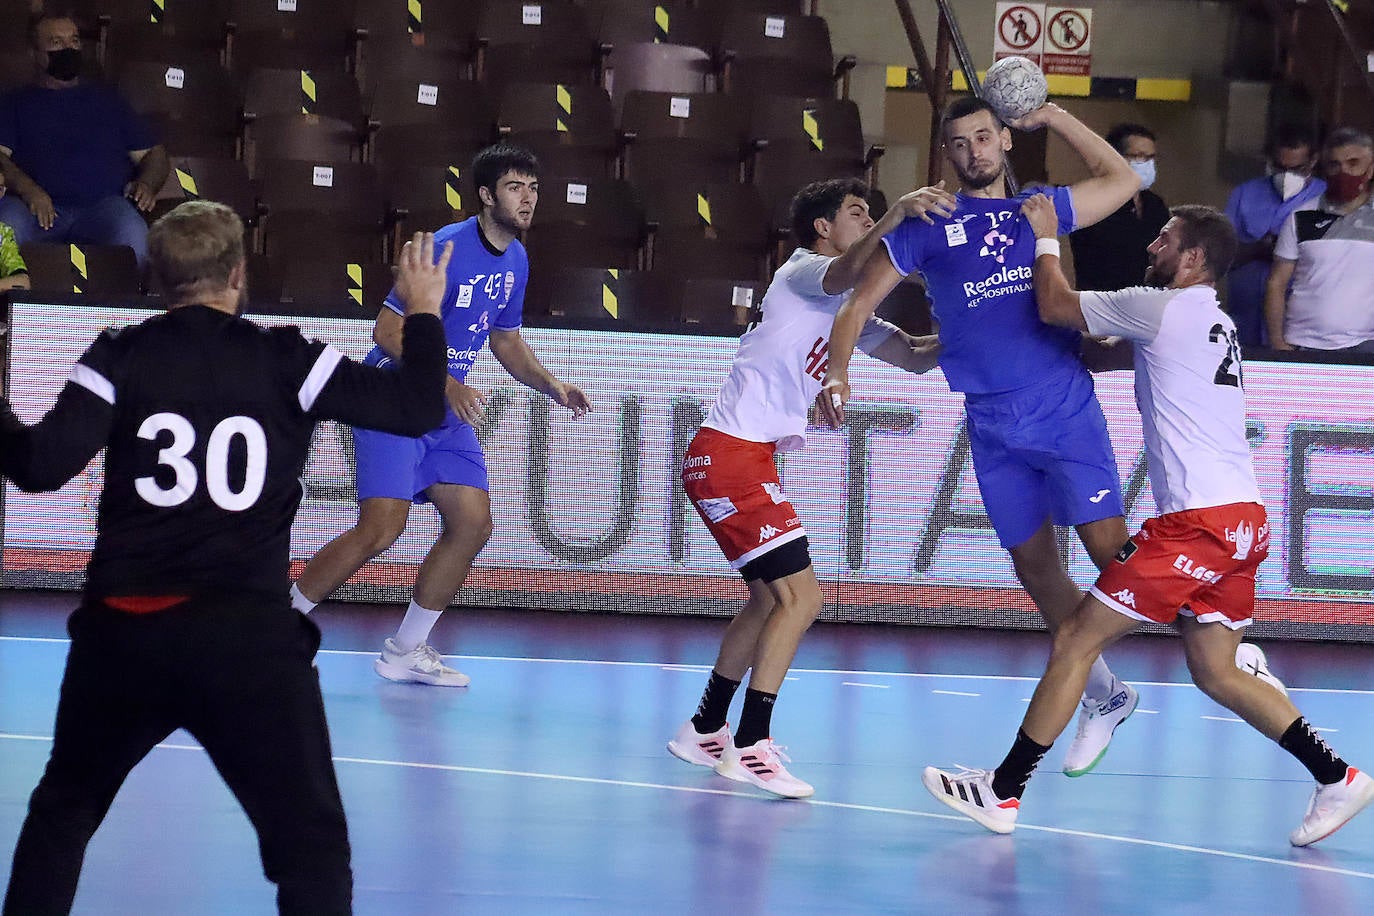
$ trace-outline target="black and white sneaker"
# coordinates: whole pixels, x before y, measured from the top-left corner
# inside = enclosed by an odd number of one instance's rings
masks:
[[[992,788],[992,771],[962,767],[958,773],[950,773],[934,767],[925,767],[922,776],[923,784],[936,799],[995,833],[1008,834],[1012,832],[1019,812],[1020,800],[1016,798],[999,799]]]

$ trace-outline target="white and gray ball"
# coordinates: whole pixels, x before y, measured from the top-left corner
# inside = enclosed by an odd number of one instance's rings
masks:
[[[1044,105],[1047,99],[1048,88],[1045,76],[1039,67],[1027,58],[1019,56],[1010,56],[997,60],[988,70],[982,85],[982,98],[990,104],[1004,122],[1015,121]]]

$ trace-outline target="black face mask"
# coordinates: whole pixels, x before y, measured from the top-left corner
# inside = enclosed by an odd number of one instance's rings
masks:
[[[47,75],[56,80],[66,82],[73,80],[79,75],[82,65],[82,51],[78,48],[66,48],[48,52]]]

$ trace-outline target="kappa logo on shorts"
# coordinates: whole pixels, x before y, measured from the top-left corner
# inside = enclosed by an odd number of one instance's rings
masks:
[[[762,488],[767,492],[774,504],[779,504],[786,501],[786,497],[782,490],[781,485],[776,483],[766,482],[761,484]]]
[[[1133,554],[1139,549],[1134,539],[1128,539],[1114,557],[1115,562],[1126,563]]]
[[[778,529],[770,524],[766,524],[760,528],[759,542],[761,543],[781,533],[780,529]]]
[[[1110,595],[1125,606],[1134,610],[1136,607],[1136,600],[1134,594],[1128,589],[1123,589]]]
[[[697,505],[703,514],[711,521],[717,523],[737,513],[737,508],[729,497],[718,497],[714,498],[705,498],[697,501]]]

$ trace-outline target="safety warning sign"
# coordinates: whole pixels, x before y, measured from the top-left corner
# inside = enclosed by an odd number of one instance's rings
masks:
[[[1044,55],[1041,66],[1046,74],[1057,74],[1087,76],[1091,74],[1091,43],[1092,9],[1084,7],[1065,7],[1047,6],[1045,13]]]

